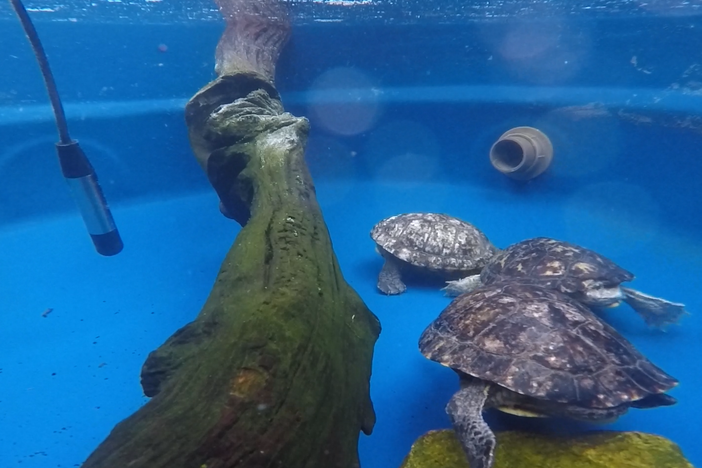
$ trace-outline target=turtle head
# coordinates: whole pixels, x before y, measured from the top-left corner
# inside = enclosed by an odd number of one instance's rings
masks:
[[[612,286],[601,281],[591,280],[587,280],[582,283],[584,287],[579,298],[578,299],[590,306],[605,307],[613,307],[619,304],[625,297],[621,289],[618,285]]]

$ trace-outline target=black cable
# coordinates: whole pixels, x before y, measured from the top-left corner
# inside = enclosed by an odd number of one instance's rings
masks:
[[[67,123],[64,111],[52,73],[44,50],[35,28],[21,0],[10,0],[28,38],[39,65],[49,96],[55,117],[56,124],[59,135],[60,143],[67,144],[72,141],[69,135]]]
[[[17,15],[29,40],[40,68],[49,96],[53,110],[60,141],[56,145],[57,153],[63,175],[73,193],[76,202],[93,243],[98,253],[109,256],[119,253],[124,247],[110,210],[98,181],[97,174],[77,142],[70,138],[65,114],[49,64],[36,30],[21,0],[10,0]]]

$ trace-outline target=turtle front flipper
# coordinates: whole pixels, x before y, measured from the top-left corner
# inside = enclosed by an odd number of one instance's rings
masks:
[[[480,274],[469,276],[456,280],[446,281],[446,286],[442,289],[445,293],[446,296],[454,297],[474,290],[482,284]]]
[[[385,257],[385,262],[379,274],[377,286],[380,291],[388,295],[397,295],[406,291],[406,285],[402,282],[400,268],[396,261],[390,258]]]
[[[467,457],[470,468],[492,468],[494,461],[494,452],[496,445],[496,438],[482,416],[482,412],[488,396],[490,384],[476,379],[468,381],[463,379],[461,389],[453,395],[446,407],[446,411],[451,420],[458,439]]]
[[[689,313],[684,309],[684,304],[671,302],[663,299],[647,295],[639,291],[623,287],[620,288],[624,294],[624,301],[636,311],[645,321],[650,326],[661,328],[673,323],[677,323],[683,315]]]

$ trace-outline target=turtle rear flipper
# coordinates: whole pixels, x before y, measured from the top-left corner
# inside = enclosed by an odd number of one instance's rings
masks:
[[[496,438],[482,416],[482,412],[488,396],[490,384],[476,379],[461,383],[462,388],[453,395],[446,407],[446,411],[450,418],[458,439],[468,459],[470,468],[492,468],[494,461],[494,452],[496,445]]]
[[[671,302],[663,299],[648,295],[633,289],[622,287],[620,288],[624,294],[624,301],[636,311],[645,321],[650,326],[661,328],[673,323],[677,323],[683,315],[687,314],[684,304]]]
[[[379,274],[377,286],[380,291],[388,295],[396,295],[405,292],[407,286],[402,282],[400,269],[395,260],[386,257],[385,262]]]

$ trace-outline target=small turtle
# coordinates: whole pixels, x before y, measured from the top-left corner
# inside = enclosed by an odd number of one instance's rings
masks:
[[[508,279],[532,283],[560,291],[587,305],[601,307],[613,307],[624,301],[640,315],[648,325],[662,328],[669,324],[677,322],[686,311],[683,304],[668,301],[619,285],[634,279],[634,275],[598,253],[583,247],[554,239],[539,237],[513,244],[493,257],[480,274],[449,282],[445,290],[448,295],[457,295],[471,290],[481,284],[490,284]]]
[[[388,295],[400,294],[407,289],[401,278],[402,273],[411,270],[422,273],[431,273],[446,278],[459,278],[479,271],[497,251],[484,234],[472,225],[459,219],[444,214],[430,213],[409,213],[389,217],[376,224],[371,231],[370,236],[376,243],[378,253],[384,257],[385,262],[380,272],[377,285],[378,289]]]
[[[482,417],[482,410],[493,408],[521,416],[562,417],[595,422],[611,422],[632,408],[651,408],[675,404],[675,399],[664,393],[677,384],[676,380],[653,364],[610,326],[602,321],[585,305],[558,291],[520,282],[504,282],[481,287],[455,299],[421,335],[418,346],[424,356],[454,370],[459,376],[461,389],[452,396],[446,408],[458,438],[466,454],[471,468],[491,468],[496,441],[494,435]]]

